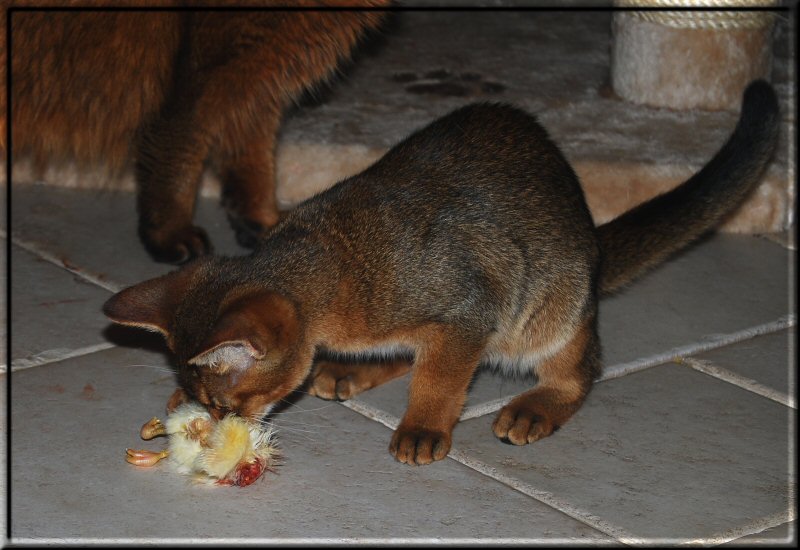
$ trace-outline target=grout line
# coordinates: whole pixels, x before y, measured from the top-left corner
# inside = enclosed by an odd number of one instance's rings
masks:
[[[32,253],[49,262],[74,274],[88,282],[114,293],[118,292],[123,286],[106,280],[80,269],[80,268],[42,248],[38,245],[15,236],[12,236],[10,240],[16,245]],[[4,231],[0,231],[0,237],[6,236]]]
[[[447,457],[471,469],[538,501],[592,528],[612,537],[621,543],[631,545],[657,544],[705,546],[712,546],[722,544],[776,527],[795,520],[794,507],[794,497],[790,495],[790,504],[786,511],[760,518],[709,537],[693,539],[677,538],[650,538],[637,536],[559,498],[550,492],[538,489],[531,485],[511,476],[498,472],[496,468],[472,457],[465,452],[452,447]],[[340,402],[340,404],[370,419],[378,422],[392,430],[400,423],[398,418],[371,405],[353,400]],[[771,542],[782,542],[776,539]]]
[[[466,453],[457,449],[453,448],[448,455],[452,459],[468,467],[563,513],[611,537],[624,544],[641,545],[649,541],[644,538],[635,536],[624,529],[616,526],[586,511],[558,498],[550,492],[537,489],[533,486],[520,480],[499,472],[493,467],[470,456]]]
[[[774,321],[730,333],[714,334],[705,337],[699,342],[673,348],[665,352],[626,363],[615,365],[606,369],[597,381],[603,381],[619,377],[654,366],[672,361],[677,357],[684,357],[711,350],[762,335],[775,332],[795,326],[797,318],[793,312]]]
[[[742,341],[757,336],[780,331],[795,326],[796,318],[794,314],[789,314],[769,323],[759,325],[731,333],[712,335],[700,342],[673,348],[665,352],[607,368],[595,382],[600,382],[620,377],[652,367],[675,361],[689,355],[707,351]],[[493,413],[499,410],[513,399],[516,395],[512,395],[464,408],[458,421],[468,420]],[[775,392],[753,381],[750,385],[743,385],[733,381],[734,376],[731,372],[730,379],[718,377],[769,398],[774,399],[761,391]],[[794,400],[785,401],[775,400],[795,409]],[[759,390],[753,389],[760,386]]]
[[[794,240],[794,236],[792,230],[786,230],[786,237],[781,233],[769,233],[757,234],[754,236],[760,237],[776,244],[788,250],[795,251],[797,250]]]
[[[393,430],[396,429],[400,422],[398,418],[393,415],[366,403],[353,399],[339,402],[342,405],[372,420],[376,421]]]
[[[538,489],[513,477],[501,473],[487,464],[471,457],[467,453],[451,447],[448,457],[465,466],[497,481],[585,524],[625,544],[643,544],[645,540],[607,522],[598,517],[555,497],[552,493]],[[370,419],[378,422],[391,429],[395,429],[399,424],[398,418],[369,404],[353,400],[340,402],[340,404]]]
[[[105,343],[75,349],[65,348],[57,348],[45,351],[23,358],[11,361],[11,371],[14,372],[72,358],[90,354],[115,347],[115,344]],[[83,271],[34,244],[14,236],[9,240],[14,244],[43,259],[74,274],[89,283],[113,292],[120,290],[122,286],[101,279]],[[7,372],[8,364],[0,364],[0,373]],[[0,237],[8,239],[6,232],[0,228]]]
[[[796,405],[794,397],[768,387],[755,380],[751,379],[719,366],[709,361],[688,357],[677,357],[674,362],[678,364],[685,365],[693,369],[705,374],[737,386],[748,391],[752,392],[796,410]]]
[[[77,349],[63,348],[59,348],[48,350],[20,359],[12,360],[11,367],[12,372],[60,361],[93,353],[116,347],[113,343],[102,343]],[[6,372],[7,365],[0,365],[0,372]]]
[[[496,412],[517,396],[515,395],[511,395],[480,404],[464,408],[459,418],[459,421],[463,421],[468,420]]]
[[[790,507],[785,511],[779,512],[775,514],[753,520],[745,524],[725,531],[707,538],[701,538],[683,541],[678,544],[682,545],[705,546],[721,545],[749,535],[756,534],[775,527],[791,522],[795,519],[794,509],[794,503],[792,502]],[[778,543],[783,542],[792,542],[793,536],[790,528],[790,533],[789,540],[775,539],[767,539],[758,542],[752,541],[756,544],[762,544],[766,542]]]

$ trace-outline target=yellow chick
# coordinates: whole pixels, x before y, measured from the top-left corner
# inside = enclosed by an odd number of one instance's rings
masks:
[[[143,439],[147,440],[160,436],[168,435],[168,449],[160,452],[127,449],[126,461],[141,466],[152,466],[168,456],[170,464],[181,474],[191,475],[195,481],[210,484],[245,486],[251,484],[262,475],[265,470],[272,470],[278,452],[273,443],[273,431],[271,427],[265,428],[231,414],[216,422],[201,405],[188,402],[176,408],[163,423],[157,418],[153,418],[142,427],[140,434]]]
[[[213,428],[213,421],[211,416],[204,407],[194,403],[187,403],[176,408],[167,418],[164,424],[165,431],[168,438],[169,461],[180,474],[191,474],[194,470],[194,465],[203,448],[206,439]]]
[[[195,462],[195,471],[203,481],[243,486],[251,483],[261,475],[265,469],[270,469],[277,450],[271,443],[273,432],[271,428],[264,429],[246,422],[239,416],[227,415],[215,425],[207,440],[207,446],[202,449]]]

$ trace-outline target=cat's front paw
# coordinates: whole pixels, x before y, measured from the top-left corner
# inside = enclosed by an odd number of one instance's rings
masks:
[[[206,233],[202,228],[190,225],[177,229],[146,229],[140,228],[140,236],[147,250],[156,261],[175,264],[181,264],[198,257],[212,253],[212,246]]]
[[[267,225],[251,220],[249,220],[239,216],[229,215],[229,219],[231,226],[234,230],[236,239],[239,245],[246,248],[254,249],[262,239],[266,236],[270,229],[278,220],[277,216],[273,223]]]
[[[492,426],[493,433],[502,441],[516,445],[524,445],[538,440],[550,435],[558,428],[544,411],[540,410],[523,401],[519,402],[512,401],[500,411]]]
[[[451,446],[451,434],[422,428],[405,428],[401,425],[394,433],[389,448],[390,453],[399,461],[411,465],[424,465],[446,458]]]

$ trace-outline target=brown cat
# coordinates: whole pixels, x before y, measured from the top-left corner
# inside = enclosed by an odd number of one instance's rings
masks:
[[[332,355],[337,361],[318,361],[311,377],[311,392],[326,399],[345,399],[413,369],[407,411],[392,438],[389,450],[400,462],[422,465],[446,457],[470,380],[480,363],[495,364],[508,371],[536,373],[538,384],[503,407],[492,428],[496,436],[519,446],[549,435],[570,418],[582,404],[601,369],[596,319],[598,295],[614,291],[713,227],[741,203],[758,182],[777,144],[779,117],[775,93],[768,83],[757,80],[746,89],[740,121],[728,142],[700,172],[680,186],[595,229],[576,175],[534,118],[512,106],[476,103],[456,110],[403,140],[370,168],[301,204],[274,228],[258,250],[248,257],[204,257],[172,273],[122,290],[105,304],[104,311],[114,322],[160,331],[177,358],[179,385],[168,407],[194,397],[219,417],[229,411],[258,418],[310,377],[315,357]],[[368,362],[379,357],[394,359],[383,365]]]
[[[308,88],[330,76],[341,61],[348,57],[364,31],[376,28],[382,19],[381,11],[15,11],[11,16],[12,136],[14,160],[31,156],[41,170],[46,164],[72,158],[87,163],[105,163],[113,172],[133,157],[138,188],[139,234],[155,259],[179,263],[212,250],[206,232],[192,223],[196,194],[205,163],[212,160],[223,182],[223,202],[240,244],[252,247],[263,232],[279,220],[274,189],[274,148],[282,112]],[[185,4],[193,6],[282,5],[278,0],[254,2],[230,1],[132,0],[123,5],[180,7]],[[295,0],[293,6],[386,6],[390,0]],[[121,5],[107,2],[76,0],[68,4],[82,6]],[[36,4],[17,1],[13,5]]]

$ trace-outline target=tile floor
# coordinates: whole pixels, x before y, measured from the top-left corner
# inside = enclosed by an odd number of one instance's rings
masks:
[[[113,291],[173,269],[151,261],[136,238],[134,195],[26,185],[12,188],[11,235],[0,234],[0,244],[10,247],[10,268],[0,254],[0,278],[10,283],[7,331],[11,346],[0,349],[1,378],[10,390],[10,407],[0,391],[0,460],[10,459],[10,479],[3,478],[0,505],[10,504],[5,543],[213,542],[230,541],[244,543],[385,542],[650,544],[691,542],[704,545],[792,544],[796,539],[795,246],[788,234],[767,237],[715,235],[600,305],[606,371],[580,412],[554,436],[522,449],[501,443],[491,434],[490,423],[502,404],[532,383],[481,371],[474,382],[448,459],[424,468],[397,464],[387,451],[391,430],[405,409],[406,377],[339,404],[305,396],[275,418],[284,458],[278,472],[245,489],[196,487],[164,467],[144,471],[124,463],[125,447],[160,448],[137,437],[141,423],[162,411],[174,387],[171,359],[159,337],[108,325],[99,308]],[[446,34],[438,12],[408,12],[392,31],[396,46],[378,56],[367,50],[322,102],[311,98],[282,128],[283,141],[384,146],[471,97],[429,93],[469,69],[467,96],[508,100],[538,112],[568,156],[607,155],[657,164],[665,159],[653,157],[672,145],[689,164],[701,165],[720,141],[706,132],[727,132],[734,113],[687,114],[698,130],[688,135],[680,124],[668,140],[650,128],[666,126],[675,115],[663,110],[639,111],[596,96],[608,72],[608,12],[576,13],[567,25],[558,12],[507,14],[459,15]],[[221,254],[242,254],[215,200],[203,199],[197,215]],[[782,101],[792,105],[788,68],[794,51],[776,49],[775,78]],[[530,51],[527,40],[535,16],[543,46]],[[465,58],[464,37],[478,37],[466,45],[486,55]],[[402,68],[414,67],[413,84],[401,84]],[[500,31],[503,49],[488,48]],[[0,212],[5,227],[5,187]]]
[[[622,293],[602,302],[600,326],[607,369],[581,411],[554,436],[521,449],[496,440],[489,429],[495,413],[508,397],[526,388],[528,383],[481,371],[474,383],[448,459],[424,468],[400,465],[386,452],[392,429],[404,409],[407,380],[400,379],[341,404],[305,396],[275,418],[285,459],[277,472],[244,489],[194,486],[165,467],[145,471],[126,464],[125,447],[159,447],[139,440],[139,425],[162,410],[174,386],[169,355],[157,336],[107,325],[99,309],[112,291],[172,269],[150,261],[135,237],[134,199],[131,194],[46,188],[34,185],[12,188],[10,246],[10,347],[4,381],[10,380],[10,531],[13,542],[213,542],[221,539],[242,542],[399,542],[608,543],[789,544],[796,540],[794,443],[796,428],[794,269],[796,255],[791,240],[716,234],[671,261]],[[198,216],[221,253],[241,253],[216,203],[203,199]]]

